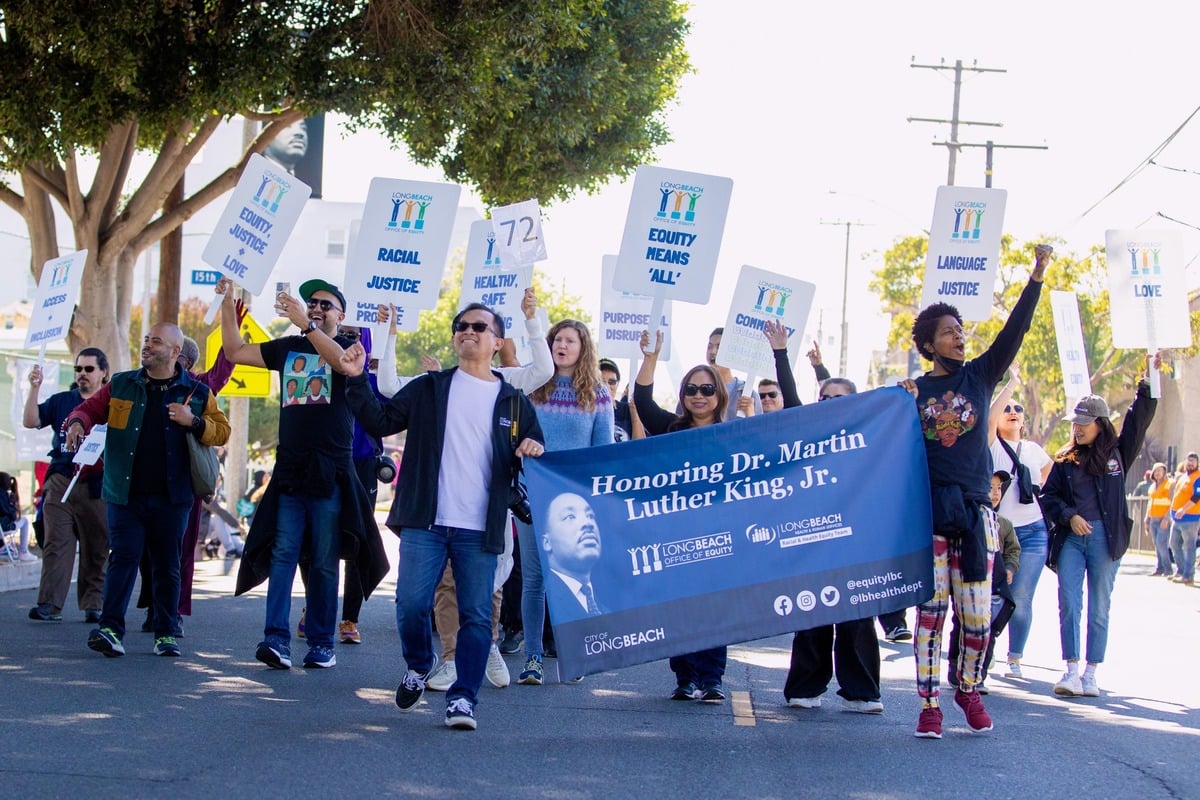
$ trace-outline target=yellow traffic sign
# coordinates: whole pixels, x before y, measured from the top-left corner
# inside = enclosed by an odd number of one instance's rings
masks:
[[[268,397],[271,393],[271,372],[267,369],[239,364],[235,366],[229,381],[219,394],[225,397]],[[269,335],[248,313],[242,323],[240,331],[244,341],[253,344],[260,344],[270,340]],[[222,343],[220,326],[209,334],[206,340],[206,369],[211,369],[216,359],[216,355]]]

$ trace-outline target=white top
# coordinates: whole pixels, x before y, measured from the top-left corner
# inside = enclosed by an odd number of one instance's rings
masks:
[[[519,367],[502,367],[496,368],[511,385],[528,394],[546,383],[555,373],[552,355],[545,337],[541,332],[539,318],[525,319],[526,330],[529,337],[533,359],[530,365]],[[390,398],[395,394],[414,377],[397,377],[396,363],[394,357],[380,359],[377,380],[379,390],[382,395]],[[395,354],[396,337],[392,334],[388,335],[383,352],[387,354]]]
[[[440,525],[484,532],[486,525],[489,489],[492,478],[492,445],[493,411],[502,384],[500,380],[485,381],[458,370],[453,374],[447,405],[447,418],[438,479],[438,498],[435,522]]]
[[[1007,519],[1017,528],[1043,519],[1040,508],[1036,500],[1031,504],[1021,504],[1012,459],[1004,448],[998,435],[990,447],[993,463],[993,470],[1004,470],[1012,475],[1013,482],[1003,496],[997,511],[998,515]],[[1032,482],[1035,486],[1041,484],[1041,470],[1053,460],[1037,443],[1027,440],[1007,443],[1017,453],[1019,461],[1027,466],[1031,475]]]

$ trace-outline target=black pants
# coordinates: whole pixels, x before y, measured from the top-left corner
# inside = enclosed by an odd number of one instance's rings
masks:
[[[875,635],[872,617],[858,620],[823,626],[796,633],[793,638],[790,668],[785,682],[784,693],[787,699],[817,697],[824,693],[835,673],[839,687],[837,694],[848,700],[880,700],[880,666],[879,645]]]
[[[886,613],[878,616],[878,621],[885,634],[898,627],[903,627],[907,628],[906,617],[906,609],[900,609],[895,611]]]

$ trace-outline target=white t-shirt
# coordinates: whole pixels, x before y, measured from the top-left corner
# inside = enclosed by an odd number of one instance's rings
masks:
[[[1031,504],[1021,504],[1012,459],[1005,450],[998,435],[996,440],[990,446],[994,470],[1003,470],[1013,475],[1013,482],[1002,497],[997,513],[1011,522],[1015,528],[1033,523],[1042,519],[1040,507],[1036,501]],[[1022,439],[1019,443],[1008,442],[1009,446],[1017,453],[1019,461],[1028,467],[1032,482],[1036,486],[1042,483],[1041,473],[1046,464],[1052,463],[1052,459],[1037,443]]]
[[[460,370],[455,371],[448,396],[447,417],[438,481],[438,499],[435,523],[440,525],[484,532],[486,525],[489,489],[492,476],[492,434],[495,404],[501,388],[501,380],[483,381]]]

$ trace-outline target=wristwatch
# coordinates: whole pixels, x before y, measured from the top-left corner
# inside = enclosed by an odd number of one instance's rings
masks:
[[[307,328],[301,330],[301,335],[306,336],[312,332],[318,330],[320,326],[318,324],[315,320],[310,320]]]

